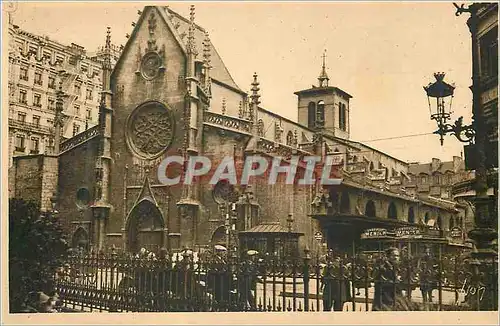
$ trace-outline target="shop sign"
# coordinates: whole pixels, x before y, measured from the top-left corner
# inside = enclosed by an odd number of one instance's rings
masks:
[[[397,229],[396,230],[396,237],[405,238],[421,238],[422,236],[421,230],[417,227],[413,227],[411,226],[409,227],[401,227]]]
[[[364,231],[361,235],[361,239],[372,239],[383,238],[388,236],[388,233],[386,229],[380,228],[371,228],[373,229],[368,229]]]

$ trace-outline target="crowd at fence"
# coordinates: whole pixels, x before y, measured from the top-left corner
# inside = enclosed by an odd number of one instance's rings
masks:
[[[432,310],[465,310],[472,309],[468,303],[472,295],[480,301],[487,292],[496,293],[496,271],[492,271],[490,284],[479,283],[473,274],[465,255],[458,254],[435,257],[428,251],[415,258],[395,248],[389,248],[383,255],[374,256],[361,253],[352,257],[331,252],[313,260],[307,251],[303,257],[277,258],[273,255],[250,250],[242,256],[216,249],[199,253],[188,250],[172,255],[165,250],[153,253],[143,249],[136,255],[115,252],[103,253],[76,254],[69,259],[67,264],[57,270],[55,277],[56,288],[66,307],[88,311],[136,312],[141,311],[159,312],[178,311],[309,311]]]

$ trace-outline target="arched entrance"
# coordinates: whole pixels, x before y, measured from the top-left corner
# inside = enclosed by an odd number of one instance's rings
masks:
[[[127,250],[134,253],[138,252],[141,248],[156,252],[163,246],[163,238],[164,222],[162,214],[155,204],[150,200],[144,199],[133,208],[129,215],[126,228],[127,236]]]
[[[371,200],[369,200],[366,205],[365,208],[365,215],[368,217],[376,217],[376,210],[374,202]]]
[[[80,248],[85,251],[87,251],[89,247],[89,237],[88,233],[84,228],[80,227],[73,233],[72,242],[72,247],[76,249],[80,249]]]
[[[219,226],[214,232],[212,236],[211,241],[212,245],[223,245],[225,246],[227,241],[226,240],[226,230],[224,226]]]

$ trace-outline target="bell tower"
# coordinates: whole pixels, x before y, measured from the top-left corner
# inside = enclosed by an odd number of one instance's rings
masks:
[[[320,74],[318,78],[318,86],[312,85],[311,88],[295,92],[294,94],[298,96],[298,122],[312,130],[340,138],[349,139],[350,135],[349,103],[352,96],[346,92],[337,87],[331,86],[329,84],[330,79],[327,73],[326,60],[326,49],[322,56],[322,66]]]

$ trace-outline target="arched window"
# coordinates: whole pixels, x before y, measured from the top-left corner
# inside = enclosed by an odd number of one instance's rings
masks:
[[[324,101],[323,102],[322,100],[317,103],[316,118],[316,124],[319,126],[324,126],[325,114],[325,109],[324,111],[325,106]]]
[[[316,105],[314,102],[310,102],[308,105],[308,127],[311,128],[315,128],[316,126]]]
[[[257,128],[258,136],[263,137],[264,137],[264,124],[262,119],[259,119],[257,123]]]
[[[388,211],[387,217],[390,219],[397,219],[397,213],[396,204],[395,206],[394,202],[391,202],[389,206]]]
[[[365,216],[370,217],[376,217],[376,210],[374,202],[371,200],[369,200],[366,205],[365,208]]]
[[[415,218],[414,211],[413,207],[410,207],[408,211],[408,222],[411,223],[415,223]]]
[[[345,103],[339,102],[339,128],[344,131],[348,130],[347,129],[347,111]]]
[[[343,192],[341,197],[340,208],[340,212],[343,213],[350,213],[350,203],[349,196],[347,192]]]
[[[292,132],[293,131],[288,131],[286,138],[286,145],[291,146],[293,146],[294,140],[294,136]]]
[[[373,162],[370,162],[369,169],[371,172],[374,168],[374,166]]]
[[[429,220],[429,214],[430,213],[426,212],[424,218],[424,222],[427,226],[427,224]]]

